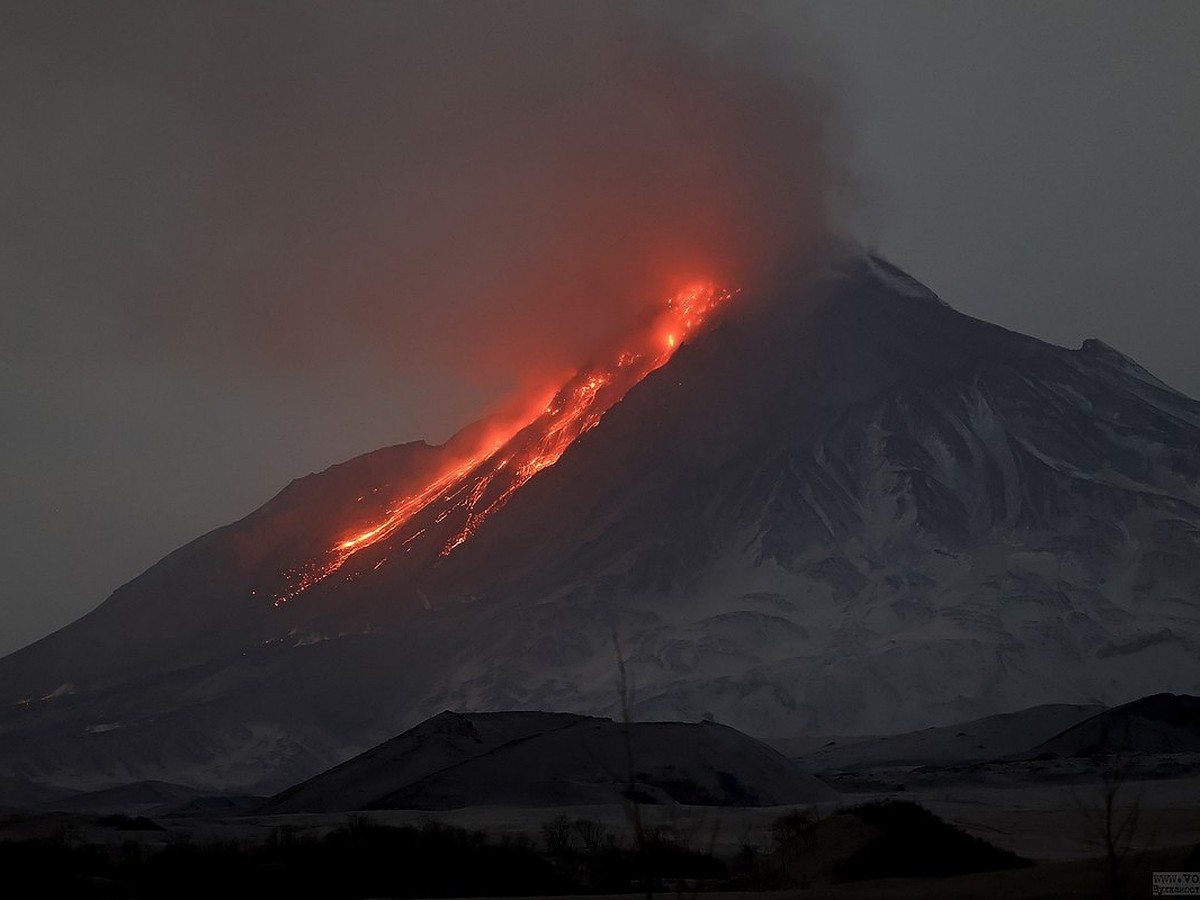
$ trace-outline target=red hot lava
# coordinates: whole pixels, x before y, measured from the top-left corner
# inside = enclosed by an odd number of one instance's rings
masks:
[[[648,327],[639,332],[606,362],[581,369],[558,390],[553,399],[533,416],[515,424],[468,459],[462,460],[417,490],[399,497],[376,524],[340,540],[319,559],[285,573],[287,587],[276,595],[275,604],[280,605],[341,569],[354,555],[398,534],[390,546],[410,553],[416,541],[439,539],[439,556],[447,556],[470,538],[485,520],[506,505],[515,492],[540,471],[554,465],[574,440],[598,424],[605,413],[645,376],[665,364],[684,341],[699,330],[711,313],[731,298],[734,292],[699,282],[670,298]]]

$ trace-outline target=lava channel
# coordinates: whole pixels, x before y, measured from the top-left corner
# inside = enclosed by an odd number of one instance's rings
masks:
[[[469,458],[461,460],[417,490],[399,497],[374,525],[337,541],[322,557],[283,573],[286,585],[275,597],[275,606],[281,605],[342,569],[358,553],[397,535],[388,546],[401,552],[409,553],[417,542],[440,540],[439,556],[446,557],[474,535],[483,522],[506,505],[513,495],[540,471],[554,465],[573,442],[598,424],[605,413],[647,375],[665,364],[685,340],[699,330],[712,313],[737,293],[699,282],[670,298],[648,326],[635,334],[603,364],[589,365],[572,376],[542,409],[514,425]],[[377,569],[385,560],[380,559],[372,566]]]

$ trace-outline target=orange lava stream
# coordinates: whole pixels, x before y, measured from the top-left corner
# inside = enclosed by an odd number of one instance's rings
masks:
[[[710,314],[732,297],[734,292],[699,282],[669,299],[664,310],[607,362],[578,371],[535,417],[510,427],[508,432],[423,487],[398,499],[377,523],[334,544],[323,557],[284,574],[288,586],[275,596],[275,606],[286,602],[341,569],[353,555],[388,538],[401,529],[412,528],[398,544],[404,552],[410,552],[414,543],[453,515],[461,522],[440,548],[439,556],[446,557],[470,538],[485,520],[506,505],[513,495],[537,473],[554,465],[575,440],[598,424],[607,411],[648,374],[666,363],[686,339],[700,329]],[[372,568],[379,568],[386,560],[381,558]]]

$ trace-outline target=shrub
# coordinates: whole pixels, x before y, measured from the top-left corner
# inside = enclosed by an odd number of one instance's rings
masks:
[[[888,877],[941,877],[1030,866],[1031,862],[1009,851],[998,848],[951,825],[916,803],[909,801],[886,800],[869,803],[850,809],[849,813],[878,828],[881,833],[833,869],[836,881],[854,881]]]

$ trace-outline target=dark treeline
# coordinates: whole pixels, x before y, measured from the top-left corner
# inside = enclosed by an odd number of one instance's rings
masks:
[[[54,896],[93,898],[179,898],[311,896],[333,898],[565,894],[641,890],[648,874],[656,889],[703,879],[725,879],[727,867],[711,855],[687,849],[664,835],[652,835],[638,848],[623,847],[596,823],[569,823],[570,833],[542,851],[528,837],[491,841],[485,833],[431,823],[418,827],[387,827],[359,819],[322,837],[298,836],[284,827],[260,844],[174,840],[156,848],[130,839],[117,847],[74,843],[63,838],[0,843],[0,869],[10,882],[39,885],[39,892]]]
[[[486,834],[431,822],[420,826],[390,827],[356,815],[345,825],[318,837],[280,826],[263,842],[202,842],[168,834],[150,819],[119,816],[98,820],[97,825],[142,833],[143,839],[114,844],[85,843],[62,834],[54,839],[0,842],[0,870],[14,883],[34,884],[51,896],[130,900],[171,896],[177,898],[316,896],[326,898],[506,896],[780,889],[888,877],[939,877],[1028,866],[1029,862],[960,831],[913,802],[873,802],[822,816],[813,809],[794,809],[772,824],[769,848],[745,843],[725,859],[714,855],[715,831],[705,848],[664,829],[645,828],[626,841],[602,823],[560,815],[543,824],[540,843],[524,835],[496,840]],[[845,856],[825,844],[824,833],[854,820],[870,826],[870,837]]]

